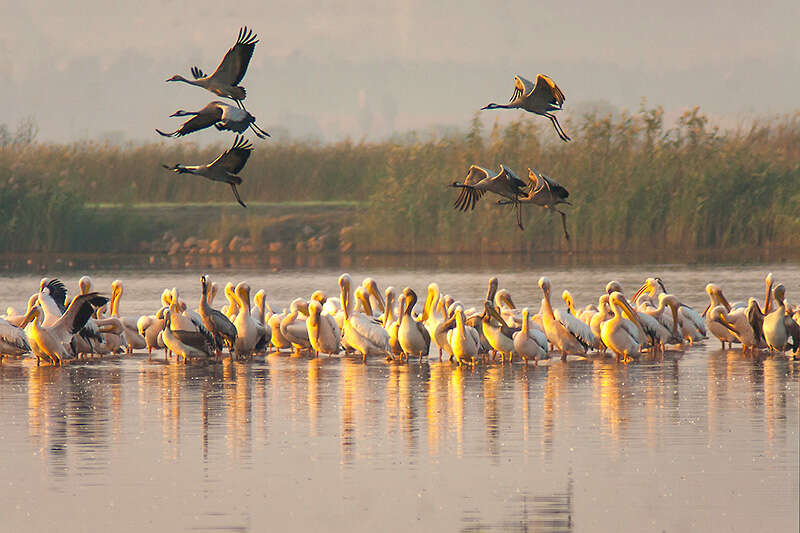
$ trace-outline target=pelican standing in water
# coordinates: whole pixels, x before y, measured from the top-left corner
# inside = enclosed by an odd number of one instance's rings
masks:
[[[532,331],[531,325],[529,319],[529,310],[527,307],[523,309],[523,317],[521,330],[513,334],[513,338],[514,350],[525,360],[532,358],[536,363],[540,359],[545,357],[547,353],[547,341],[546,336],[542,344],[540,337],[531,335]]]
[[[464,312],[461,306],[456,306],[454,312],[456,322],[456,326],[450,333],[448,339],[453,352],[453,356],[459,365],[464,364],[473,364],[479,352],[480,346],[480,340],[476,331],[472,328],[466,325],[466,320]]]
[[[641,330],[641,325],[637,315],[629,305],[620,292],[614,291],[609,296],[609,303],[613,312],[613,317],[602,324],[601,333],[603,343],[615,353],[617,362],[622,358],[627,362],[630,358],[637,357],[641,349],[640,340],[624,326],[622,315],[624,314]],[[643,338],[645,332],[641,331],[641,335]]]
[[[341,299],[344,315],[342,334],[343,341],[362,355],[362,359],[365,363],[367,356],[390,356],[389,336],[380,323],[362,313],[354,311],[354,306],[352,300],[352,280],[349,274],[342,274],[339,279],[339,283],[341,294]]]
[[[178,81],[204,88],[216,95],[234,100],[238,106],[244,109],[242,102],[246,97],[245,88],[239,85],[245,74],[257,43],[258,43],[257,35],[244,27],[240,29],[236,43],[226,53],[216,70],[210,75],[205,75],[201,69],[195,66],[190,69],[195,80],[189,80],[177,74],[166,80],[168,82]]]
[[[546,276],[539,279],[539,286],[543,293],[541,308],[542,321],[547,338],[562,354],[562,360],[565,360],[568,354],[585,355],[588,349],[597,343],[590,327],[568,313],[562,313],[558,310],[553,309],[550,301],[551,287],[550,281]]]
[[[493,103],[487,105],[481,110],[494,109],[521,109],[547,118],[551,121],[558,136],[565,142],[571,140],[564,131],[552,111],[560,111],[565,101],[565,95],[550,77],[539,73],[534,83],[520,76],[515,76],[515,88],[509,103],[504,105]]]
[[[411,288],[405,288],[401,300],[401,306],[400,315],[398,321],[398,340],[402,349],[403,354],[407,359],[409,355],[414,355],[418,356],[421,363],[423,356],[428,356],[431,339],[430,334],[423,324],[414,319],[411,312],[417,301],[417,295]]]
[[[783,352],[790,348],[794,353],[794,358],[797,358],[800,347],[800,326],[786,313],[785,296],[785,289],[784,285],[780,283],[773,288],[773,295],[775,302],[775,309],[765,316],[763,320],[763,331],[768,348],[772,351]],[[791,338],[792,343],[788,343]]]
[[[331,315],[322,315],[322,306],[318,301],[312,300],[308,305],[309,315],[306,324],[309,340],[316,355],[323,353],[334,355],[339,353],[340,347],[339,339],[340,335],[337,324]]]

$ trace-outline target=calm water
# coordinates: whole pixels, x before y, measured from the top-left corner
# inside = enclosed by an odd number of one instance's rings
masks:
[[[555,361],[549,366],[491,365],[470,370],[435,361],[395,365],[372,359],[365,365],[347,358],[310,359],[276,355],[249,364],[229,363],[212,368],[148,362],[145,355],[59,367],[37,367],[29,361],[5,361],[0,368],[0,530],[119,531],[162,530],[479,531],[798,531],[800,364],[779,358],[751,361],[711,340],[678,353],[668,353],[664,362],[618,365],[609,360]],[[610,278],[619,280],[629,295],[646,276],[661,275],[669,289],[695,307],[705,307],[704,285],[712,280],[721,285],[732,302],[753,294],[763,299],[763,276],[770,270],[786,285],[789,299],[800,299],[800,269],[782,264],[756,267],[618,267],[549,269],[555,295],[568,286],[581,306],[595,299]],[[480,302],[489,275],[496,274],[518,304],[539,306],[538,271],[451,268],[446,271],[371,270],[381,286],[424,288],[431,279],[469,305]],[[118,277],[127,282],[121,313],[134,316],[154,311],[162,288],[178,286],[192,304],[199,297],[199,271],[96,271],[93,276],[102,290]],[[228,271],[213,273],[215,281],[247,279],[254,289],[264,288],[274,308],[320,288],[334,292],[339,271]],[[38,276],[18,274],[0,280],[1,305],[21,307],[38,285]],[[57,272],[73,291],[81,272]],[[356,281],[365,274],[350,268]]]

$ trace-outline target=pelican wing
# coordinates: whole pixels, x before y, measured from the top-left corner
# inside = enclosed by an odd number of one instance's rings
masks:
[[[0,349],[7,349],[9,347],[17,351],[26,352],[31,350],[25,333],[22,329],[17,327],[3,319],[0,319]]]
[[[543,101],[559,107],[562,106],[565,101],[565,95],[550,77],[543,74],[538,74],[537,77],[536,83],[531,92],[525,95],[529,96],[533,95],[535,99]]]
[[[216,166],[220,167],[230,174],[234,175],[241,171],[245,165],[253,149],[252,144],[243,136],[237,135],[231,148],[224,152],[208,165],[210,168]]]
[[[57,278],[50,279],[45,287],[49,289],[50,296],[51,296],[63,315],[67,308],[66,304],[67,290],[63,282]]]
[[[199,331],[171,330],[171,334],[175,336],[178,340],[180,342],[185,345],[207,353],[210,353],[212,347],[214,346],[213,341],[210,342],[208,337],[206,337],[203,333]]]
[[[567,330],[575,338],[587,349],[594,346],[596,342],[596,337],[591,330],[591,327],[580,320],[576,317],[568,313],[564,313],[559,309],[554,309],[554,316]]]
[[[354,333],[361,337],[376,351],[381,351],[390,352],[389,341],[389,336],[385,329],[384,329],[371,318],[361,313],[356,313],[349,318],[348,323]]]
[[[92,292],[83,295],[79,295],[74,298],[65,312],[52,327],[60,326],[62,324],[66,324],[67,328],[71,334],[78,333],[86,324],[96,309],[108,303],[109,298],[100,295],[96,292]]]
[[[239,30],[239,34],[236,42],[234,46],[230,48],[211,77],[216,78],[223,82],[232,86],[238,85],[245,75],[256,45],[259,42],[252,30],[248,30],[246,26]]]

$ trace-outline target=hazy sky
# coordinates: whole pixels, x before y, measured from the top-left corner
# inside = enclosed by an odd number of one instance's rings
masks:
[[[662,2],[603,1],[566,2],[384,1],[302,1],[273,3],[262,0],[210,1],[143,0],[129,3],[92,0],[72,2],[31,0],[5,3],[0,12],[0,96],[6,104],[3,121],[12,126],[24,117],[33,117],[40,126],[40,140],[104,139],[159,140],[152,129],[178,127],[178,119],[167,118],[174,110],[199,108],[216,97],[202,89],[163,81],[174,74],[188,75],[192,64],[211,72],[234,41],[241,25],[251,26],[261,37],[244,83],[248,91],[247,108],[277,136],[315,136],[322,139],[381,138],[393,132],[442,126],[465,126],[477,109],[490,101],[505,102],[511,94],[515,72],[534,79],[537,72],[550,73],[567,95],[565,116],[597,101],[636,110],[642,97],[673,112],[695,105],[729,120],[795,111],[800,92],[800,40],[797,35],[800,6],[798,0],[702,2],[682,0]],[[517,116],[517,112],[484,112],[488,118]],[[198,141],[219,138],[214,131],[196,135]]]

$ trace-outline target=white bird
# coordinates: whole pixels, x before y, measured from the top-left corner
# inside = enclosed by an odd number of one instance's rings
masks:
[[[453,356],[459,364],[473,364],[478,355],[480,346],[480,342],[476,330],[474,335],[468,331],[474,329],[467,326],[464,312],[461,306],[457,306],[454,311],[456,321],[456,325],[449,335],[449,342],[453,352]]]
[[[785,296],[785,288],[783,284],[779,284],[773,288],[773,295],[775,302],[775,309],[765,316],[763,322],[763,331],[768,348],[772,351],[777,351],[782,353],[786,350],[790,348],[794,351],[796,359],[800,345],[800,326],[786,313]],[[794,343],[788,343],[791,338]]]
[[[352,280],[348,273],[339,277],[339,283],[341,294],[341,300],[345,316],[342,332],[343,341],[362,355],[362,359],[365,363],[367,356],[389,356],[391,352],[389,344],[389,336],[378,321],[362,313],[353,311],[351,290]]]
[[[743,308],[730,312],[722,305],[718,305],[708,310],[706,316],[706,320],[710,331],[714,332],[711,326],[716,323],[720,324],[730,332],[737,342],[741,342],[744,354],[754,353],[757,344],[753,329],[747,318],[746,312]]]
[[[340,350],[340,333],[337,325],[332,316],[322,314],[322,305],[317,301],[312,300],[308,305],[309,315],[306,323],[309,341],[316,354],[325,353],[332,355],[338,354]]]
[[[424,324],[414,319],[412,315],[412,310],[417,301],[417,295],[412,289],[406,288],[403,292],[400,314],[398,321],[398,340],[402,349],[403,353],[406,358],[411,355],[418,356],[421,362],[423,357],[429,355],[429,351],[431,340],[431,336]]]
[[[488,341],[494,351],[501,353],[501,361],[505,361],[505,356],[508,355],[510,361],[512,361],[514,350],[513,334],[519,329],[508,326],[492,302],[488,300],[484,302],[484,312],[481,325],[484,336]]]
[[[726,314],[731,311],[731,307],[720,287],[712,283],[707,283],[705,290],[709,297],[710,302],[704,313],[706,327],[721,343],[722,348],[724,351],[726,341],[732,348],[732,343],[739,339],[726,322],[727,319],[721,321],[718,312],[712,314],[708,312],[716,309],[716,307],[722,307]]]
[[[0,318],[0,358],[6,355],[15,356],[19,356],[31,351],[31,348],[28,342],[26,334],[23,328],[33,317],[33,314],[30,310],[24,320],[20,323],[22,328],[12,324],[4,319]]]
[[[548,339],[562,354],[562,359],[566,359],[567,354],[584,355],[588,349],[596,344],[596,339],[590,327],[568,313],[562,313],[558,310],[554,311],[550,302],[551,284],[547,276],[539,279],[539,286],[542,290],[544,296],[542,300],[541,313],[545,333]]]
[[[280,322],[280,330],[283,337],[289,341],[294,348],[295,354],[299,354],[305,350],[311,349],[312,345],[309,338],[309,334],[306,322],[307,313],[309,312],[307,302],[301,298],[297,298],[291,302],[289,312]]]
[[[625,327],[621,316],[625,314],[637,327],[641,328],[638,317],[623,297],[621,293],[614,291],[609,296],[609,303],[613,312],[613,317],[602,324],[601,329],[602,342],[615,353],[617,362],[622,358],[626,360],[635,357],[640,353],[641,345],[638,339],[632,333],[629,329]]]
[[[521,330],[513,334],[513,342],[515,351],[525,360],[532,358],[535,362],[545,357],[547,353],[548,345],[546,336],[542,344],[542,339],[537,335],[531,335],[533,331],[530,326],[529,315],[529,310],[527,307],[523,309],[523,317]]]
[[[135,349],[143,349],[147,346],[144,337],[139,334],[137,324],[132,318],[125,318],[121,316],[119,311],[120,301],[123,295],[124,289],[123,284],[121,280],[116,280],[112,282],[112,295],[110,305],[110,316],[119,319],[124,329],[125,336],[128,346],[128,353]]]
[[[236,287],[234,292],[239,309],[238,314],[233,322],[236,328],[237,332],[236,340],[234,344],[234,351],[237,357],[248,357],[252,355],[261,337],[258,325],[251,315],[250,298],[250,286],[241,281]]]

